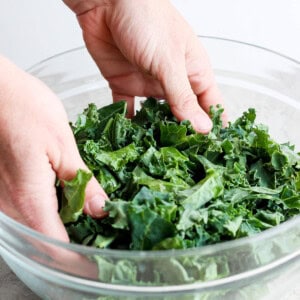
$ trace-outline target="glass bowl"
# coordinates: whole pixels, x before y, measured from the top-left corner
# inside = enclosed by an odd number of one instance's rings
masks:
[[[10,267],[24,283],[43,299],[107,299],[275,299],[285,299],[298,285],[300,278],[300,216],[254,236],[194,249],[157,251],[138,251],[104,250],[78,245],[64,243],[51,239],[16,222],[4,214],[0,212],[0,254]],[[300,132],[297,126],[300,119],[300,63],[270,50],[240,42],[210,37],[201,37],[211,59],[218,83],[224,96],[229,116],[233,120],[250,107],[256,108],[258,122],[268,125],[273,138],[280,142],[291,141],[299,152],[300,146]],[[96,66],[85,48],[77,48],[52,57],[30,68],[29,72],[43,81],[62,99],[71,122],[91,101],[102,107],[112,101],[107,82],[102,78]]]

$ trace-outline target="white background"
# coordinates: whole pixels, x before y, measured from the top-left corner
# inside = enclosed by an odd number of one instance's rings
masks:
[[[292,57],[300,61],[300,0],[190,0],[174,0],[172,1],[192,26],[197,34],[219,36],[243,41],[263,46]],[[74,15],[60,0],[0,0],[0,53],[8,57],[18,65],[25,69],[41,60],[58,53],[83,44],[81,32]],[[140,0],[136,0],[137,5]]]

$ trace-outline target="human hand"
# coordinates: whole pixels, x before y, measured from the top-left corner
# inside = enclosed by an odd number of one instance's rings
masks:
[[[87,48],[104,76],[108,81],[112,90],[113,98],[116,102],[122,99],[127,100],[129,112],[131,116],[134,110],[133,103],[134,96],[151,96],[167,99],[175,116],[180,120],[189,119],[196,130],[205,133],[210,131],[212,123],[207,114],[211,105],[219,104],[224,105],[221,95],[217,87],[208,57],[198,38],[189,26],[171,4],[166,0],[84,0],[65,0],[66,4],[76,13],[83,31],[83,35]],[[223,116],[224,124],[227,120],[225,112]]]
[[[55,185],[56,177],[67,181],[75,176],[77,169],[87,169],[79,154],[64,108],[60,101],[42,82],[20,70],[6,59],[0,57],[0,158],[0,210],[20,222],[47,235],[61,240],[68,241],[68,236],[58,214],[58,204]],[[85,212],[95,217],[99,217],[103,215],[102,207],[107,196],[94,177],[86,188]]]

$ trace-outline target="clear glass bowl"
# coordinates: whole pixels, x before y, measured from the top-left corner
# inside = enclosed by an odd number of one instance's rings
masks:
[[[300,216],[283,224],[255,236],[190,250],[146,251],[134,251],[104,250],[59,242],[36,232],[16,222],[0,212],[0,253],[3,258],[20,279],[38,295],[44,299],[196,299],[283,299],[298,286],[300,278]],[[300,66],[299,62],[269,50],[240,42],[210,37],[201,37],[202,41],[209,52],[218,83],[224,95],[230,118],[234,119],[250,106],[256,108],[259,121],[269,126],[271,134],[277,141],[294,143],[299,152],[300,144],[300,132],[297,126],[300,119]],[[78,48],[50,58],[32,67],[29,72],[43,80],[62,99],[71,121],[92,101],[101,106],[111,102],[111,95],[106,81],[101,77],[97,68],[85,48]],[[143,281],[136,282],[133,269]]]

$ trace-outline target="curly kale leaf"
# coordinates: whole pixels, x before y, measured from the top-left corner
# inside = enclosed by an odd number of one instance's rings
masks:
[[[94,220],[83,214],[84,190],[91,175],[80,171],[72,182],[64,182],[64,193],[60,213],[72,241],[104,248],[150,250],[197,247],[252,235],[275,226],[299,214],[300,208],[300,158],[292,145],[276,143],[271,137],[266,126],[255,123],[256,111],[251,108],[240,117],[223,129],[221,117],[223,111],[222,107],[212,107],[210,112],[213,123],[213,130],[206,135],[195,132],[188,120],[179,122],[172,114],[167,103],[149,97],[133,119],[126,118],[126,102],[118,102],[99,109],[93,103],[88,106],[72,127],[82,158],[105,190],[110,200],[106,202],[105,209],[108,213],[108,217],[100,220]],[[187,281],[193,278],[186,273]],[[183,268],[176,261],[176,268]]]

